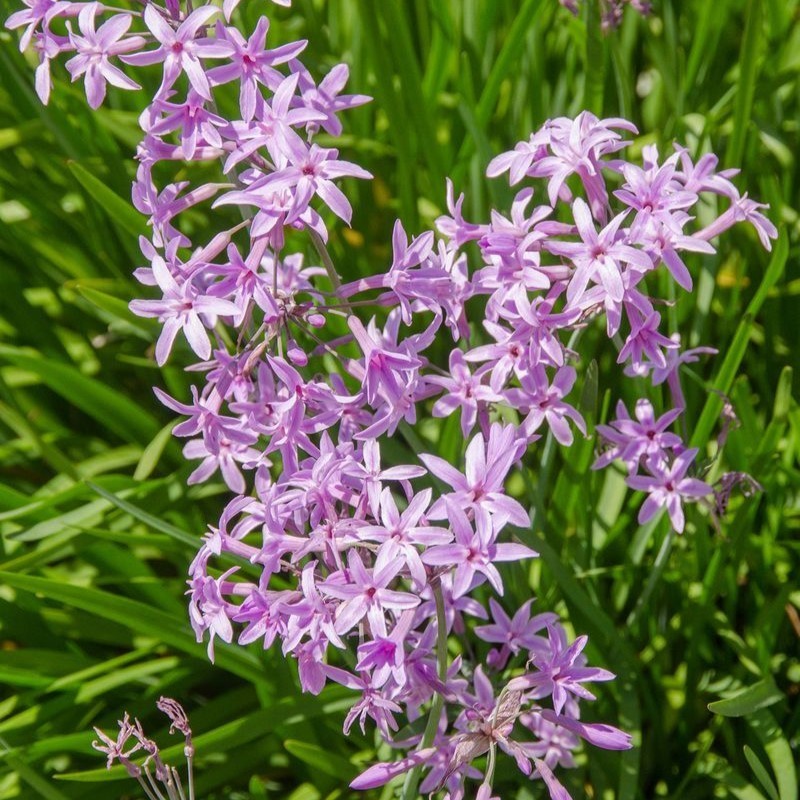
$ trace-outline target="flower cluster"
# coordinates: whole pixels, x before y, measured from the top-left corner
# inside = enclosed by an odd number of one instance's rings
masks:
[[[447,183],[447,211],[431,230],[410,238],[399,220],[393,229],[391,265],[374,275],[343,284],[326,248],[331,215],[349,224],[352,210],[337,180],[371,175],[315,141],[316,133],[340,134],[339,113],[367,101],[362,95],[343,95],[348,69],[340,64],[317,84],[299,60],[305,41],[266,48],[269,21],[263,16],[247,36],[229,22],[237,2],[183,11],[175,0],[112,16],[98,3],[38,0],[8,20],[41,55],[36,88],[47,101],[51,59],[65,52],[73,79],[83,76],[90,105],[102,104],[108,82],[123,89],[139,88],[120,68],[160,65],[160,84],[139,118],[143,133],[133,200],[152,228],[136,278],[159,296],[131,302],[132,311],[162,323],[154,358],[162,366],[182,337],[201,362],[191,368],[203,377],[187,403],[156,390],[161,402],[183,417],[173,433],[186,438],[185,457],[199,462],[188,481],[203,482],[218,472],[235,495],[190,566],[190,615],[199,642],[208,635],[210,657],[216,641],[274,644],[297,660],[302,688],[316,693],[333,680],[360,693],[344,727],[371,719],[388,742],[414,751],[400,761],[371,768],[353,784],[365,788],[427,767],[423,790],[446,789],[451,800],[466,796],[465,779],[481,779],[480,797],[490,797],[496,746],[513,756],[523,773],[542,779],[555,799],[567,796],[552,768],[570,766],[578,737],[611,750],[630,746],[629,737],[612,727],[581,722],[578,701],[594,699],[584,683],[614,677],[584,664],[585,636],[570,644],[553,614],[530,615],[530,602],[510,616],[490,594],[505,594],[499,563],[533,558],[537,554],[513,537],[512,527],[529,527],[527,510],[504,490],[507,475],[543,433],[567,447],[588,429],[570,396],[578,376],[576,341],[595,317],[603,318],[626,374],[641,382],[667,383],[674,408],[658,416],[648,401],[640,401],[633,421],[620,404],[617,419],[599,430],[611,445],[596,466],[620,459],[628,468],[631,487],[648,493],[639,518],[644,521],[665,507],[676,531],[684,528],[683,501],[708,495],[712,489],[692,474],[694,456],[671,427],[684,407],[679,368],[704,350],[681,351],[678,339],[664,332],[654,277],[667,273],[685,291],[693,284],[682,253],[713,253],[712,240],[740,220],[753,224],[766,248],[777,233],[755,202],[739,192],[711,154],[694,161],[682,146],[662,160],[654,146],[645,147],[641,164],[622,158],[633,124],[586,113],[554,119],[488,165],[488,177],[504,175],[517,190],[509,213],[493,210],[489,220],[469,223],[462,215],[464,199]],[[466,447],[463,471],[434,454],[420,455],[420,464],[383,466],[381,441],[426,413],[442,418],[458,413]],[[239,209],[240,219],[193,243],[180,215],[208,204]],[[171,163],[199,162],[207,182],[155,184]],[[690,212],[708,193],[728,199],[728,208],[702,229]],[[449,634],[468,635],[494,647],[470,646],[448,661]],[[232,119],[220,114],[217,100],[233,91],[239,105]],[[303,252],[310,241],[323,266],[305,266]],[[450,347],[446,365],[430,355],[445,342]],[[398,740],[399,716],[413,731]],[[53,32],[50,25],[65,19],[66,36]],[[428,726],[413,726],[427,712]]]
[[[557,785],[550,769],[573,764],[571,753],[581,737],[604,748],[623,749],[630,745],[629,737],[616,729],[580,722],[578,699],[594,699],[582,682],[613,678],[607,671],[585,667],[583,636],[570,646],[555,614],[530,615],[530,600],[511,617],[491,598],[492,623],[474,626],[473,620],[486,620],[487,610],[473,595],[485,583],[502,596],[505,591],[498,564],[537,556],[521,543],[499,541],[501,532],[510,524],[525,526],[528,518],[523,507],[503,492],[504,478],[527,446],[515,426],[493,423],[487,440],[479,432],[468,445],[464,473],[433,455],[420,456],[427,468],[408,466],[382,467],[378,442],[334,444],[327,434],[322,435],[319,456],[303,459],[293,471],[285,468],[277,482],[257,482],[257,498],[242,496],[230,502],[218,527],[211,530],[191,568],[191,619],[199,640],[208,635],[211,656],[215,637],[231,643],[238,627],[238,644],[280,642],[283,653],[297,659],[302,688],[318,694],[329,679],[361,693],[345,720],[345,733],[358,720],[363,731],[368,718],[394,747],[422,746],[404,760],[372,768],[352,784],[359,789],[373,787],[419,764],[431,770],[420,788],[424,793],[446,786],[451,798],[465,797],[464,779],[479,775],[471,762],[497,745],[514,756],[524,773]],[[492,647],[481,660],[466,652],[450,664],[437,660],[437,642],[468,631]],[[414,723],[428,706],[436,709],[435,737],[424,739],[421,730],[394,741],[400,717]],[[485,732],[495,713],[494,687],[517,704],[496,724],[497,732]],[[215,577],[209,574],[209,562],[234,557],[255,566],[256,572],[234,565]],[[432,489],[414,489],[413,484],[427,473],[447,484],[448,491],[433,498]],[[515,740],[511,732],[517,719],[524,734]],[[524,677],[509,677],[527,664]]]
[[[640,509],[639,522],[644,523],[651,519],[661,507],[666,507],[673,527],[677,533],[683,532],[685,521],[682,502],[686,499],[705,497],[713,491],[704,481],[686,476],[697,455],[697,448],[687,449],[678,435],[667,430],[684,410],[680,407],[675,408],[656,419],[652,404],[646,400],[638,400],[635,411],[635,419],[630,418],[622,402],[617,405],[617,418],[608,425],[598,425],[598,432],[611,446],[595,461],[594,468],[601,468],[615,459],[621,459],[628,471],[627,485],[649,494]],[[638,474],[641,467],[645,474]]]

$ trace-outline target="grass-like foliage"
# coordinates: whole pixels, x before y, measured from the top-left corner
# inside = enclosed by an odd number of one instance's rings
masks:
[[[648,18],[627,9],[618,28],[602,31],[600,2],[586,0],[575,15],[554,0],[297,0],[288,8],[247,0],[234,13],[247,31],[269,12],[271,43],[308,39],[302,62],[317,76],[344,60],[350,67],[349,91],[374,96],[374,102],[349,110],[344,136],[315,139],[373,173],[373,181],[346,180],[353,227],[330,224],[329,252],[345,284],[371,276],[392,261],[392,224],[398,216],[412,235],[431,228],[445,209],[445,178],[465,193],[464,218],[486,221],[490,209],[509,209],[515,192],[505,180],[486,180],[486,164],[551,118],[590,112],[633,121],[632,156],[654,143],[665,154],[680,140],[696,159],[713,150],[722,168],[741,167],[736,185],[766,204],[780,235],[766,253],[751,226],[739,225],[720,238],[715,254],[684,253],[694,289],[678,291],[668,273],[657,277],[662,315],[688,348],[711,344],[720,354],[683,366],[685,438],[709,484],[725,473],[747,473],[715,515],[688,505],[684,533],[675,535],[665,514],[638,524],[642,495],[628,490],[620,462],[592,471],[598,445],[595,426],[609,423],[619,398],[631,409],[644,391],[657,407],[667,398],[665,385],[644,389],[624,377],[602,325],[581,330],[579,379],[572,398],[589,428],[567,449],[549,434],[530,450],[506,491],[533,511],[534,526],[523,538],[541,557],[513,564],[503,572],[507,610],[536,596],[536,611],[557,611],[572,634],[588,633],[587,657],[619,677],[601,685],[585,721],[608,720],[632,735],[634,747],[623,752],[578,752],[578,768],[558,776],[575,798],[797,800],[800,733],[800,413],[793,374],[800,348],[800,1],[791,0],[655,0]],[[142,104],[134,93],[112,91],[96,112],[59,64],[47,107],[35,95],[32,61],[19,53],[17,33],[0,32],[0,710],[0,800],[131,797],[136,788],[121,765],[106,771],[92,747],[94,725],[111,732],[125,710],[138,717],[171,764],[181,764],[184,743],[155,708],[160,696],[178,697],[192,720],[196,796],[232,800],[394,797],[399,784],[357,793],[348,784],[373,763],[393,758],[372,730],[341,735],[352,692],[331,683],[317,696],[301,694],[295,664],[279,650],[217,644],[214,665],[190,628],[185,593],[188,564],[231,494],[219,475],[201,485],[186,485],[191,470],[171,432],[175,419],[153,396],[153,385],[184,401],[196,376],[181,366],[197,360],[179,335],[169,362],[158,368],[152,354],[160,325],[130,312],[128,302],[143,291],[131,275],[143,261],[136,238],[148,228],[129,200]],[[400,425],[383,447],[384,466],[416,463],[421,452],[458,464],[465,446],[458,416]],[[547,792],[498,760],[494,793],[515,800],[544,797]],[[181,216],[184,232],[203,241],[213,213],[205,206]],[[706,197],[694,211],[700,227],[720,212]],[[13,0],[0,0],[0,18],[18,10]],[[430,358],[447,362],[447,350],[437,344]]]

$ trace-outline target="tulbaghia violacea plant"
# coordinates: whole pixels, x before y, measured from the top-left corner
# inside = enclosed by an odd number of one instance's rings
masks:
[[[575,119],[555,118],[488,165],[488,177],[506,176],[517,192],[510,210],[468,223],[450,180],[446,188],[447,211],[430,230],[410,238],[399,220],[393,229],[391,265],[374,275],[343,284],[326,248],[325,208],[349,225],[352,209],[337,180],[371,175],[315,141],[317,132],[340,134],[339,113],[367,101],[366,96],[342,94],[349,71],[340,64],[317,83],[299,60],[305,41],[267,47],[268,18],[246,32],[229,23],[237,3],[184,10],[174,1],[112,16],[99,4],[56,0],[15,13],[9,20],[40,53],[36,84],[43,101],[49,97],[49,61],[63,52],[73,79],[83,77],[91,106],[102,103],[106,81],[126,90],[138,87],[120,66],[160,69],[160,85],[139,119],[143,133],[133,199],[153,231],[140,245],[147,264],[134,273],[152,297],[131,302],[132,311],[162,323],[154,358],[164,365],[181,338],[201,361],[191,368],[201,377],[190,398],[157,397],[185,420],[175,426],[187,459],[198,462],[188,482],[199,483],[219,473],[235,496],[208,532],[189,570],[190,619],[199,641],[247,644],[275,645],[297,661],[302,689],[318,694],[329,680],[359,693],[344,725],[373,723],[383,738],[406,755],[366,770],[352,786],[371,789],[405,773],[404,797],[443,791],[451,800],[474,795],[491,798],[497,749],[510,755],[524,774],[542,780],[554,799],[568,796],[553,770],[570,767],[580,739],[609,750],[630,748],[630,737],[613,727],[581,721],[581,701],[595,699],[587,684],[614,678],[610,671],[586,666],[584,636],[571,641],[553,613],[505,608],[502,564],[537,557],[514,533],[531,527],[527,510],[505,491],[506,479],[542,434],[567,447],[588,429],[570,397],[577,378],[579,332],[599,316],[618,349],[621,368],[632,379],[667,385],[674,407],[660,414],[642,399],[631,417],[623,404],[599,433],[609,445],[595,466],[622,461],[631,487],[645,493],[641,522],[665,509],[676,532],[685,529],[684,504],[713,493],[697,474],[696,455],[672,428],[685,410],[679,368],[711,349],[682,350],[675,332],[665,332],[652,277],[665,272],[686,292],[693,286],[683,253],[714,253],[712,240],[739,221],[751,222],[766,248],[777,231],[709,153],[695,162],[684,147],[662,158],[654,146],[644,147],[642,164],[624,158],[632,123],[581,113]],[[417,464],[385,464],[381,442],[425,414],[458,417],[466,444],[463,466],[423,452]],[[192,243],[180,226],[181,214],[203,204],[240,209],[239,220]],[[214,182],[155,184],[164,163],[211,162],[221,172]],[[728,208],[704,228],[691,212],[704,194],[726,199]],[[221,116],[215,97],[222,91],[239,98],[236,118]],[[434,342],[450,344],[446,364],[428,357]],[[310,241],[323,266],[305,266],[302,252]]]

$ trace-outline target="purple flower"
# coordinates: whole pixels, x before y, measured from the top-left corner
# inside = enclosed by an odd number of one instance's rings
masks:
[[[541,714],[545,719],[564,727],[580,736],[593,745],[610,750],[626,750],[632,748],[632,741],[630,735],[610,725],[595,723],[583,723],[578,720],[543,708]]]
[[[447,193],[447,208],[450,216],[443,215],[437,218],[435,223],[438,231],[450,240],[451,247],[460,248],[465,242],[477,240],[487,231],[488,226],[469,223],[464,220],[461,211],[464,200],[463,192],[455,201],[453,181],[448,177],[446,181]]]
[[[461,429],[465,438],[470,434],[476,423],[480,412],[486,412],[489,403],[502,401],[502,396],[481,382],[480,372],[472,375],[460,349],[454,349],[450,352],[448,373],[442,376],[434,375],[426,376],[426,382],[444,388],[446,393],[434,404],[432,411],[434,417],[445,417],[461,409]]]
[[[191,279],[185,279],[180,283],[173,277],[161,256],[156,256],[152,263],[153,274],[163,294],[162,300],[134,300],[128,305],[135,314],[145,317],[157,317],[164,325],[156,346],[156,361],[160,367],[166,362],[178,332],[182,330],[195,353],[202,359],[208,359],[211,353],[211,344],[200,316],[205,315],[212,320],[218,315],[236,316],[240,313],[238,307],[230,301],[204,295],[196,288]]]
[[[396,557],[391,560],[379,555],[372,570],[366,569],[361,558],[355,549],[349,549],[348,554],[348,570],[331,577],[320,585],[322,592],[327,595],[344,601],[337,611],[335,630],[340,635],[348,632],[366,615],[374,631],[385,630],[384,614],[387,609],[402,610],[413,608],[419,604],[419,598],[407,593],[394,590],[388,588],[397,576],[403,564],[402,557]]]
[[[344,470],[345,474],[358,478],[363,482],[370,510],[376,518],[379,514],[382,482],[391,480],[400,481],[406,488],[407,493],[411,493],[408,480],[426,475],[425,469],[418,466],[404,465],[381,469],[381,462],[380,447],[376,439],[368,439],[363,445],[361,462],[356,461],[345,466]]]
[[[436,501],[428,514],[429,518],[435,520],[448,518],[448,504],[461,508],[484,509],[497,518],[498,529],[509,522],[524,528],[529,524],[528,514],[519,502],[507,496],[503,489],[505,478],[513,463],[519,459],[526,446],[525,440],[520,437],[514,426],[495,423],[491,427],[488,443],[479,432],[471,441],[466,453],[466,474],[462,474],[443,459],[437,456],[422,454],[420,458],[432,474],[439,478],[454,490]]]
[[[406,758],[393,763],[382,763],[374,765],[363,772],[350,783],[350,788],[358,790],[366,790],[379,787],[384,785],[394,778],[407,772],[416,766],[425,763],[438,752],[436,748],[425,748],[414,752]]]
[[[526,176],[533,165],[548,154],[548,146],[550,142],[550,130],[548,125],[541,130],[531,134],[529,140],[517,144],[512,151],[500,154],[491,160],[486,170],[486,176],[492,178],[497,177],[505,172],[509,172],[509,182],[512,186],[518,183]]]
[[[200,439],[190,441],[183,447],[183,455],[188,459],[201,458],[202,462],[191,474],[187,480],[190,485],[206,481],[219,469],[228,487],[239,495],[245,491],[247,485],[239,468],[241,462],[253,462],[259,459],[262,453],[249,445],[255,442],[257,437],[250,431],[232,431],[216,425]]]
[[[636,402],[634,421],[628,414],[624,405],[620,400],[616,407],[617,418],[611,421],[609,426],[597,425],[597,432],[613,446],[600,456],[593,465],[592,469],[598,469],[606,466],[617,457],[625,462],[629,469],[636,470],[642,458],[665,462],[668,450],[674,450],[680,447],[682,443],[678,435],[667,430],[683,412],[681,408],[672,409],[656,419],[652,404],[647,400],[641,399]]]
[[[492,624],[475,627],[475,634],[484,641],[499,644],[499,648],[490,652],[487,663],[495,669],[500,670],[504,668],[510,656],[518,654],[522,650],[535,650],[544,640],[536,634],[547,626],[557,621],[557,615],[551,612],[547,612],[531,617],[530,610],[533,600],[526,601],[510,619],[502,607],[494,598],[489,598],[489,605],[494,620]]]
[[[103,102],[106,92],[106,81],[119,88],[135,90],[141,87],[108,61],[109,57],[131,52],[145,45],[145,39],[140,36],[133,36],[126,39],[121,38],[127,33],[132,21],[132,16],[128,14],[117,14],[106,21],[95,32],[95,17],[100,7],[100,3],[87,3],[82,9],[78,18],[81,36],[70,31],[70,41],[78,54],[67,62],[66,66],[74,82],[80,75],[85,75],[85,88],[88,104],[94,109],[98,108]]]
[[[361,699],[352,707],[345,720],[343,729],[346,736],[353,724],[358,718],[362,732],[365,733],[365,723],[367,715],[376,722],[378,728],[386,739],[390,739],[390,731],[397,730],[398,726],[393,715],[401,711],[400,706],[388,698],[384,697],[364,674],[356,676],[344,670],[328,665],[321,665],[326,676],[347,687],[361,692]]]
[[[627,214],[623,213],[616,216],[598,233],[595,228],[589,208],[583,200],[579,198],[573,203],[573,214],[582,243],[559,242],[548,244],[547,248],[555,254],[569,257],[575,263],[576,269],[567,287],[567,300],[570,305],[576,305],[584,293],[590,281],[601,285],[611,299],[618,301],[623,300],[624,292],[622,277],[623,264],[630,264],[645,272],[654,268],[651,259],[644,253],[623,243],[619,234],[619,229]]]
[[[73,16],[79,13],[84,4],[65,0],[22,0],[26,8],[12,13],[5,22],[5,27],[9,29],[19,28],[25,26],[25,30],[21,36],[19,48],[21,52],[27,49],[34,37],[40,24],[44,23],[42,33],[46,38],[50,38],[49,29],[49,23],[55,18],[65,16]]]
[[[573,366],[564,366],[559,369],[553,379],[552,383],[548,383],[545,367],[538,365],[520,379],[521,389],[510,389],[505,393],[509,403],[528,415],[520,428],[530,440],[536,430],[546,421],[557,441],[562,445],[569,446],[573,440],[573,433],[566,420],[570,418],[582,434],[586,434],[585,422],[579,412],[562,399],[572,390],[577,376]]]
[[[292,74],[281,80],[269,102],[260,93],[256,94],[254,118],[244,121],[236,120],[231,123],[231,131],[235,136],[235,145],[225,162],[224,172],[227,173],[239,163],[254,156],[261,147],[266,148],[274,163],[281,164],[285,162],[285,150],[287,138],[291,135],[290,128],[321,118],[318,113],[305,107],[291,108],[298,82],[298,74]]]
[[[275,89],[282,83],[283,75],[273,68],[290,60],[300,54],[307,44],[305,40],[294,42],[271,50],[265,49],[266,39],[269,28],[269,19],[261,16],[251,37],[247,41],[236,28],[217,23],[217,41],[229,43],[229,52],[224,54],[230,59],[231,63],[211,69],[208,74],[209,81],[214,85],[224,84],[234,80],[239,81],[240,91],[240,111],[245,122],[249,122],[255,115],[259,84]]]
[[[663,350],[675,349],[677,345],[674,341],[659,332],[661,316],[654,311],[643,319],[632,323],[632,329],[620,351],[617,361],[622,364],[628,359],[635,365],[642,364],[646,355],[654,365],[663,368],[668,364]]]
[[[631,123],[621,118],[599,119],[589,111],[583,111],[575,119],[558,118],[543,126],[547,131],[550,154],[542,154],[527,174],[534,176],[548,177],[548,194],[551,206],[555,206],[558,198],[568,201],[572,195],[565,183],[569,175],[576,174],[582,182],[593,214],[597,220],[604,224],[608,215],[608,197],[601,171],[603,164],[602,157],[624,148],[627,144],[614,129],[620,129],[635,133],[637,128]]]
[[[162,136],[177,130],[180,131],[181,147],[183,157],[188,160],[192,159],[197,151],[198,146],[208,145],[221,150],[223,142],[219,130],[228,123],[223,118],[206,108],[207,99],[191,88],[185,100],[180,103],[170,102],[166,99],[174,93],[170,91],[166,92],[163,97],[154,101],[149,110],[140,121],[151,135]]]
[[[393,347],[381,336],[373,319],[366,329],[358,318],[352,315],[347,318],[348,326],[364,355],[362,383],[367,399],[373,406],[377,405],[380,395],[391,402],[397,401],[403,393],[404,378],[410,373],[416,371],[423,363],[421,359]]]
[[[230,56],[233,49],[229,43],[209,38],[197,38],[197,34],[220,11],[217,7],[206,5],[196,9],[175,29],[153,5],[149,4],[144,9],[144,21],[154,37],[161,46],[154,50],[126,56],[121,60],[138,67],[163,62],[163,80],[157,96],[163,96],[172,86],[182,71],[186,74],[192,86],[199,95],[210,100],[212,96],[209,82],[199,58],[217,58]]]
[[[738,222],[746,221],[751,223],[755,229],[763,247],[769,251],[771,247],[771,239],[777,238],[777,230],[773,223],[762,214],[758,209],[767,208],[766,204],[760,204],[748,198],[747,193],[740,196],[734,188],[731,194],[732,206],[704,229],[696,234],[698,239],[709,240],[719,235]]]
[[[528,690],[533,689],[546,695],[551,695],[555,712],[560,715],[570,695],[587,700],[595,700],[594,695],[585,688],[582,684],[588,681],[608,681],[614,679],[614,674],[604,669],[585,667],[586,660],[582,653],[588,641],[588,637],[581,636],[568,646],[564,629],[559,625],[550,624],[548,628],[549,648],[532,653],[531,661],[536,671],[511,680],[509,690]]]
[[[628,485],[637,490],[650,494],[641,507],[638,517],[639,524],[647,523],[661,508],[666,508],[674,530],[678,533],[683,533],[685,522],[682,501],[696,499],[712,493],[712,489],[706,482],[685,476],[699,450],[695,448],[686,450],[675,458],[671,466],[651,457],[645,464],[651,475],[635,475],[627,478]]]
[[[310,73],[299,62],[291,61],[290,66],[293,73],[299,77],[299,83],[302,99],[296,102],[299,112],[301,105],[314,116],[308,118],[306,129],[310,134],[314,134],[320,126],[331,136],[341,136],[343,126],[336,115],[341,111],[357,107],[371,101],[369,96],[359,94],[351,95],[340,95],[349,78],[349,67],[345,64],[338,64],[331,69],[317,86]]]
[[[201,642],[206,631],[209,631],[208,655],[210,660],[214,662],[214,641],[217,636],[229,644],[233,638],[233,630],[228,613],[228,605],[223,596],[223,582],[239,568],[233,567],[216,579],[206,576],[198,575],[189,582],[190,588],[187,593],[191,596],[189,607],[190,621],[197,637],[197,642]]]
[[[449,543],[454,536],[445,529],[419,524],[430,502],[432,492],[427,488],[412,498],[407,508],[400,514],[390,489],[386,488],[380,495],[380,511],[381,525],[365,525],[357,530],[357,535],[360,540],[379,542],[378,554],[390,562],[398,556],[403,558],[417,590],[421,590],[427,582],[425,570],[417,546],[427,547]]]
[[[135,736],[135,729],[130,723],[129,717],[126,712],[123,719],[119,721],[119,730],[116,740],[112,739],[96,726],[94,730],[100,741],[92,741],[92,748],[107,755],[107,769],[112,767],[114,760],[118,760],[126,769],[131,777],[138,777],[141,773],[141,769],[130,761],[130,756],[142,747],[142,743]],[[135,742],[126,752],[125,748],[131,736],[135,738]]]
[[[538,251],[548,235],[543,226],[538,225],[553,212],[549,206],[537,206],[528,217],[525,212],[533,196],[533,189],[527,188],[518,193],[512,205],[511,218],[506,218],[492,210],[492,222],[489,230],[481,238],[479,243],[484,256],[497,257],[503,265],[512,269],[515,277],[519,276],[520,283],[526,290],[549,289],[550,281],[544,273],[538,270]]]
[[[405,668],[405,658],[406,654],[405,641],[413,625],[414,611],[406,611],[401,614],[389,635],[375,634],[373,639],[360,645],[358,649],[358,662],[355,668],[360,671],[368,671],[372,673],[372,685],[379,689],[391,678],[398,687],[403,687],[407,679]]]
[[[50,62],[62,52],[70,51],[72,47],[68,37],[53,35],[48,29],[40,33],[34,34],[34,48],[38,54],[39,64],[35,71],[35,89],[39,98],[44,105],[48,105],[52,84],[50,66]]]
[[[337,159],[338,151],[313,144],[308,148],[298,135],[287,133],[284,151],[287,159],[287,166],[259,179],[252,184],[249,191],[260,193],[290,190],[293,195],[290,218],[297,218],[306,208],[315,194],[339,217],[349,225],[353,210],[344,193],[333,183],[334,179],[343,177],[372,178],[370,173],[354,164]]]
[[[461,597],[485,579],[489,581],[497,593],[503,595],[503,584],[495,562],[514,561],[538,556],[536,552],[520,544],[507,543],[495,544],[496,532],[492,518],[488,512],[479,506],[475,510],[474,528],[462,509],[450,500],[447,504],[448,517],[455,536],[455,542],[451,544],[436,545],[426,549],[422,556],[423,562],[435,566],[454,567],[453,594],[455,598]]]

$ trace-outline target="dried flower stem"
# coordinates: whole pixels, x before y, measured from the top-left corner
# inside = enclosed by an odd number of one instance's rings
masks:
[[[193,763],[193,759],[190,755],[187,759],[188,789],[189,796],[187,800],[195,800],[194,786]]]
[[[143,790],[148,800],[159,800],[160,793],[156,796],[140,774],[137,779]]]

